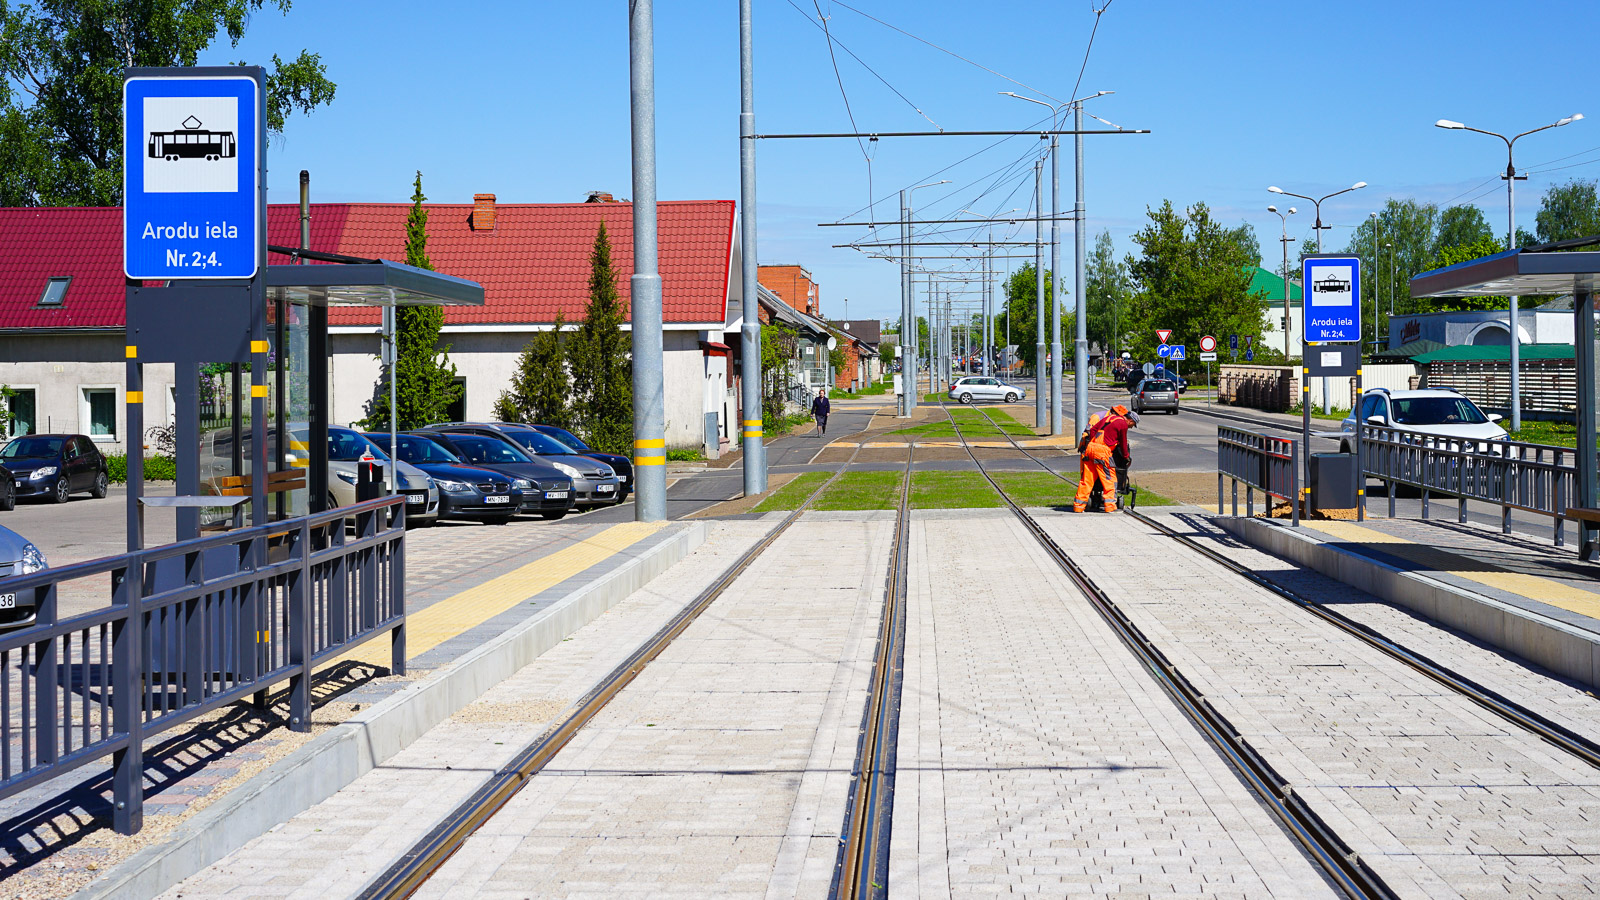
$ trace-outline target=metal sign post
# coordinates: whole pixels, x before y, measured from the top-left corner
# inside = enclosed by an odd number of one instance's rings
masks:
[[[1306,465],[1306,492],[1310,493],[1310,436],[1309,375],[1322,375],[1325,414],[1331,403],[1328,376],[1355,374],[1358,395],[1352,413],[1356,418],[1355,429],[1358,519],[1364,519],[1364,479],[1362,475],[1362,423],[1359,419],[1361,314],[1361,261],[1359,257],[1337,254],[1313,254],[1302,258],[1302,283],[1305,287],[1302,313],[1303,341],[1302,426]],[[1353,344],[1354,348],[1317,346],[1328,344]]]

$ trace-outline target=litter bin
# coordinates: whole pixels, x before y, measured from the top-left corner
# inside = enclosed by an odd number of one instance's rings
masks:
[[[1351,453],[1313,453],[1310,458],[1311,506],[1314,511],[1341,510],[1354,509],[1357,505],[1357,480],[1356,457]]]

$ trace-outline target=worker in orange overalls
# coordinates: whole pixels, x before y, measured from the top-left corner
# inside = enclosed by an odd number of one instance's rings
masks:
[[[1080,478],[1073,511],[1082,513],[1086,510],[1095,481],[1099,480],[1102,492],[1103,512],[1116,509],[1116,481],[1111,468],[1113,456],[1132,458],[1126,432],[1130,424],[1127,408],[1119,403],[1107,414],[1097,414],[1091,417],[1089,426],[1080,438],[1078,447],[1080,454]]]

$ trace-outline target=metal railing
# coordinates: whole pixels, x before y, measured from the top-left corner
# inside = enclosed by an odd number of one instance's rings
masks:
[[[142,827],[144,739],[253,694],[260,704],[273,684],[289,681],[290,729],[307,732],[311,721],[312,668],[386,632],[392,635],[392,672],[404,674],[404,497],[387,497],[323,513],[4,579],[4,588],[24,605],[31,596],[37,613],[34,625],[0,637],[0,800],[107,756],[113,757],[113,828],[128,835]],[[63,587],[79,595],[90,579],[110,584],[110,606],[58,621],[57,610]]]
[[[1388,515],[1395,516],[1395,485],[1405,485],[1420,490],[1422,518],[1429,518],[1431,494],[1439,494],[1457,498],[1457,522],[1466,523],[1468,499],[1491,503],[1501,506],[1501,530],[1510,533],[1512,510],[1550,516],[1554,519],[1553,534],[1555,546],[1563,546],[1565,516],[1576,491],[1576,449],[1507,440],[1473,442],[1455,438],[1421,435],[1392,427],[1366,425],[1363,432],[1364,468],[1366,476],[1384,481],[1388,488]]]
[[[1270,497],[1275,497],[1290,503],[1292,524],[1298,525],[1300,488],[1299,443],[1294,440],[1226,426],[1218,426],[1217,442],[1218,494],[1218,514],[1225,514],[1224,479],[1232,479],[1232,515],[1238,516],[1238,487],[1241,482],[1246,486],[1246,516],[1254,516],[1254,491],[1259,490]]]

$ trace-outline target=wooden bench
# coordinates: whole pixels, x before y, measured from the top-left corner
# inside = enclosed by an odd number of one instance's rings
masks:
[[[305,469],[289,469],[269,472],[266,489],[268,494],[304,489],[307,485]],[[250,476],[226,476],[215,480],[206,486],[206,493],[223,496],[248,496],[252,493],[253,484]]]
[[[1569,507],[1562,516],[1566,519],[1586,523],[1600,525],[1600,508]],[[1595,561],[1600,558],[1600,546],[1584,532],[1580,529],[1579,559],[1586,561]]]

